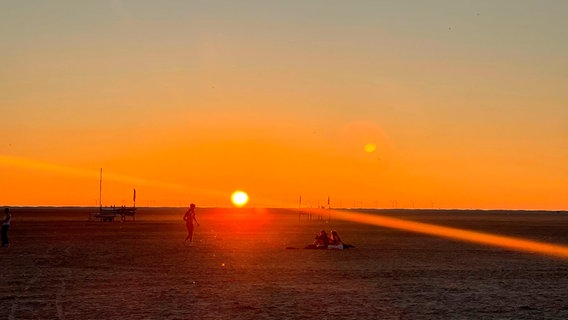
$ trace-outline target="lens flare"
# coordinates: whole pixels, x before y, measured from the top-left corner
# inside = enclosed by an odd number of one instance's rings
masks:
[[[376,149],[377,148],[375,144],[371,143],[369,143],[364,146],[364,148],[365,152],[370,153],[374,152]]]
[[[231,200],[234,205],[238,207],[240,207],[245,206],[249,199],[248,195],[245,192],[238,190],[232,193]]]
[[[94,169],[87,169],[62,165],[53,163],[46,162],[23,158],[9,156],[0,154],[0,165],[4,165],[31,169],[40,171],[60,173],[65,175],[72,176],[91,178],[96,181],[100,178],[98,168]],[[193,187],[177,183],[164,181],[131,176],[120,174],[106,172],[104,176],[105,181],[112,181],[132,184],[138,186],[146,186],[169,190],[194,191],[198,190],[214,196],[226,196],[225,192],[214,190]]]
[[[455,228],[410,221],[377,215],[373,215],[354,212],[336,211],[332,211],[334,218],[342,220],[390,228],[448,238],[481,244],[513,250],[534,253],[568,259],[568,247],[564,246],[512,237],[498,235]]]

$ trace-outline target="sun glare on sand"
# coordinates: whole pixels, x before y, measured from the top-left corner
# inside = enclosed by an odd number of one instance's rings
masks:
[[[235,206],[240,207],[244,206],[248,201],[249,199],[248,195],[245,192],[237,190],[232,194],[231,199],[232,202]]]

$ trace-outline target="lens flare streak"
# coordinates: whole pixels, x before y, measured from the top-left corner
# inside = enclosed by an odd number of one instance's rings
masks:
[[[83,177],[97,179],[99,178],[99,170],[91,170],[68,166],[33,160],[2,155],[0,155],[0,165],[4,165],[31,169],[41,171],[52,172],[56,172],[72,176]],[[130,176],[106,172],[104,175],[104,179],[118,182],[155,187],[164,189],[173,190],[189,191],[194,190],[205,191],[211,194],[223,194],[220,192],[210,191],[202,189],[191,188],[185,185],[174,183]]]
[[[352,212],[336,211],[332,211],[334,218],[342,220],[395,229],[413,232],[448,238],[498,247],[519,251],[529,252],[558,257],[568,259],[568,247],[564,246],[529,240],[460,229],[411,221],[382,216]]]

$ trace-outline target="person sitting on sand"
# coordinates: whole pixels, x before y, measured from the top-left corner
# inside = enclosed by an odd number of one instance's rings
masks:
[[[349,244],[344,244],[338,234],[337,231],[333,230],[330,231],[330,235],[329,239],[325,230],[321,230],[319,234],[316,235],[314,243],[308,245],[303,249],[332,249],[341,250],[350,248],[354,248],[354,246]],[[289,247],[286,249],[296,249],[293,247]]]
[[[340,238],[337,232],[338,231],[332,230],[330,231],[329,244],[332,245],[338,245],[342,243]]]
[[[326,230],[321,230],[319,234],[315,237],[314,245],[318,248],[326,249],[328,247],[329,241],[327,234],[325,231]]]
[[[336,230],[331,230],[330,233],[328,249],[343,249],[343,244]]]

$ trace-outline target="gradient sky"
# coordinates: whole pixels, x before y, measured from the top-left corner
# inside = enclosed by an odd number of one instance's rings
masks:
[[[233,191],[240,188],[250,195],[250,206],[297,207],[300,194],[304,206],[326,205],[328,195],[334,207],[530,209],[568,209],[568,1],[196,1],[0,1],[0,205],[99,205],[99,167],[104,169],[103,205],[131,205],[133,187],[138,191],[138,205],[175,206],[196,202],[199,206],[226,206]]]

